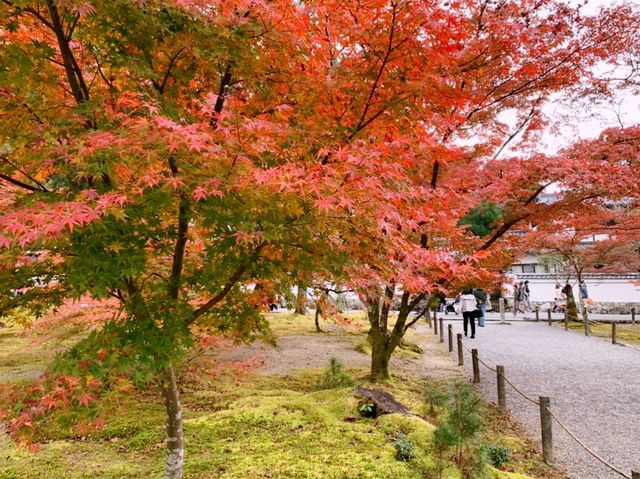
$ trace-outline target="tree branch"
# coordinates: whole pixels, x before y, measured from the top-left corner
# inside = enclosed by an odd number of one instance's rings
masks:
[[[8,175],[0,173],[0,179],[3,179],[8,182],[14,185],[32,192],[46,192],[46,190],[43,190],[39,188],[29,185],[18,180]]]
[[[172,69],[176,61],[179,56],[186,48],[182,46],[171,58],[170,56],[170,61],[166,71],[163,77],[161,84],[159,85],[154,80],[153,84],[160,94],[161,95],[163,94],[169,77]]]
[[[220,292],[204,304],[195,310],[191,318],[187,324],[191,324],[199,317],[207,312],[226,297],[232,289],[235,284],[239,281],[248,268],[248,264],[246,263],[238,267],[231,276]],[[257,260],[261,251],[267,244],[267,242],[262,242],[255,248],[250,262]]]
[[[216,102],[214,108],[214,112],[211,118],[210,122],[210,126],[215,129],[218,125],[218,117],[222,110],[223,109],[225,100],[228,93],[228,89],[231,83],[232,79],[231,69],[232,67],[232,63],[233,62],[229,61],[226,66],[225,71],[221,79],[220,85]]]

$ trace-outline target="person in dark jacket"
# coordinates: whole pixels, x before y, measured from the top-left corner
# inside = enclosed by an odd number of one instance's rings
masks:
[[[487,293],[484,289],[480,288],[473,288],[473,294],[477,301],[477,309],[483,314],[478,319],[478,327],[485,327],[485,323],[486,317],[485,317],[487,306],[488,297]]]

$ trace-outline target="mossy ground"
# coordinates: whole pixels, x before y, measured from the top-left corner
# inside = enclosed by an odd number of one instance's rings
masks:
[[[624,323],[617,324],[616,329],[616,335],[618,343],[626,343],[637,346],[640,346],[640,321],[636,324]],[[612,331],[612,327],[610,323],[596,323],[590,322],[589,327],[589,333],[593,336],[605,338],[611,340]],[[584,331],[584,326],[583,322],[577,322],[573,321],[568,323],[568,327],[573,331]]]
[[[425,418],[390,415],[374,419],[362,418],[358,411],[360,400],[351,388],[318,390],[317,385],[322,375],[322,369],[307,369],[287,375],[252,375],[239,382],[231,379],[186,382],[182,392],[185,415],[186,457],[185,478],[214,478],[218,479],[271,478],[294,479],[317,478],[372,478],[416,479],[434,476],[429,441],[434,428],[426,414],[421,396],[426,380],[405,374],[397,376],[385,387],[413,411]],[[164,416],[158,392],[151,390],[119,398],[119,403],[104,405],[110,411],[104,428],[80,436],[71,428],[50,428],[39,452],[34,454],[15,446],[8,436],[0,433],[0,479],[55,478],[75,479],[86,478],[104,479],[158,477],[162,476],[164,456]],[[491,470],[487,476],[496,479],[535,477],[559,479],[565,477],[543,465],[531,445],[517,428],[505,426],[507,420],[494,410],[487,408],[488,440],[509,447],[512,459],[508,468],[529,475],[525,476]],[[10,328],[1,329],[4,351],[23,352],[22,356],[7,354],[0,357],[0,368],[12,368],[13,372],[42,368],[52,356],[51,345],[44,342],[37,344]],[[313,334],[313,318],[280,315],[273,320],[276,335]],[[409,463],[395,460],[392,442],[398,431],[403,431],[416,446],[417,457]],[[357,382],[368,387],[365,369],[346,369]],[[456,479],[460,476],[453,467],[447,467],[443,479]],[[356,343],[367,332],[350,329]],[[8,366],[17,356],[21,365]],[[446,382],[438,381],[439,387],[446,387]]]

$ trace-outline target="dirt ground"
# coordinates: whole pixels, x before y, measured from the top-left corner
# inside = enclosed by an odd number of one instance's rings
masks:
[[[310,332],[306,334],[280,335],[275,348],[260,342],[238,348],[223,358],[233,360],[244,360],[260,355],[264,360],[264,365],[259,369],[259,373],[265,375],[285,375],[300,370],[326,367],[331,357],[339,359],[346,368],[359,369],[366,369],[370,367],[370,356],[357,350],[358,345],[366,340],[365,332],[355,332],[352,328],[329,324],[322,327],[327,331],[320,333]],[[429,326],[421,323],[411,328],[407,335],[408,340],[422,348],[424,352],[421,355],[397,351],[392,356],[390,369],[392,374],[410,375],[422,377],[427,376],[437,379],[460,378],[465,373],[448,356],[445,345],[440,343]]]

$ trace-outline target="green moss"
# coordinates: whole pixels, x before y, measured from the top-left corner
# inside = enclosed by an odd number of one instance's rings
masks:
[[[520,474],[502,471],[496,469],[491,466],[487,466],[488,474],[490,479],[529,479],[531,477]]]
[[[316,386],[323,370],[303,370],[291,376],[253,376],[242,382],[216,382],[204,389],[196,384],[182,391],[185,414],[186,455],[185,476],[194,479],[285,478],[371,478],[418,479],[434,468],[428,446],[434,425],[417,417],[386,415],[374,420],[362,418],[358,411],[359,399],[350,388],[318,391]],[[148,395],[137,394],[114,401],[109,399],[99,406],[106,420],[106,427],[81,438],[71,430],[50,429],[40,452],[33,454],[18,448],[5,436],[0,434],[0,448],[3,452],[0,479],[33,479],[37,478],[98,479],[161,477],[164,466],[164,411],[158,394],[151,391]],[[28,368],[35,364],[44,364],[50,356],[46,346],[33,347],[32,338],[3,329],[0,333],[10,333],[0,346],[0,368],[12,359],[12,353],[6,350],[25,354],[15,365],[19,368]],[[414,411],[420,411],[425,379],[396,375],[387,388],[398,400]],[[416,457],[409,463],[396,461],[391,441],[398,431],[403,431],[416,446]],[[492,441],[528,455],[532,453],[526,442],[520,442],[518,433],[506,431],[498,421]],[[306,328],[306,335],[313,324],[311,317],[274,315],[276,319],[276,328],[294,335]],[[361,383],[370,387],[380,387],[363,381],[368,370],[348,370]],[[525,463],[513,461],[517,471],[538,470]],[[502,479],[526,477],[495,471],[493,478]],[[366,330],[351,331],[354,343],[366,337]],[[446,468],[443,478],[458,479],[460,475],[452,468]],[[558,478],[548,467],[542,475],[530,474],[535,477]],[[45,358],[39,362],[38,353]]]
[[[233,403],[228,410],[206,415],[186,421],[185,429],[190,436],[191,443],[214,445],[197,451],[206,455],[206,464],[223,477],[264,477],[267,473],[274,477],[316,478],[342,478],[351,471],[360,473],[356,477],[369,478],[388,477],[409,478],[418,477],[406,464],[400,463],[393,458],[393,450],[385,432],[376,428],[367,420],[356,420],[358,400],[349,389],[320,391],[308,394],[286,390],[283,394],[241,399]]]
[[[86,335],[86,327],[71,324],[62,328],[53,335],[45,329],[35,329],[27,330],[20,326],[14,325],[0,329],[0,381],[16,383],[34,379],[40,375],[49,365],[56,355],[70,348]]]
[[[372,352],[372,347],[368,340],[367,342],[367,340],[361,342],[356,345],[355,350],[368,356],[371,356]]]
[[[631,324],[626,323],[622,324],[618,324],[616,334],[618,342],[627,343],[636,345],[640,345],[640,324]],[[595,336],[610,339],[611,337],[612,329],[611,324],[595,323],[589,322],[589,331],[592,336]],[[568,325],[569,329],[582,332],[584,329],[584,325],[582,321],[578,322],[569,322]]]
[[[82,479],[133,478],[157,476],[161,475],[163,458],[161,454],[138,456],[123,453],[121,446],[116,442],[56,441],[42,445],[40,452],[30,453],[23,449],[18,449],[12,444],[6,444],[2,445],[4,463],[0,469],[0,478],[22,479],[57,478]]]

